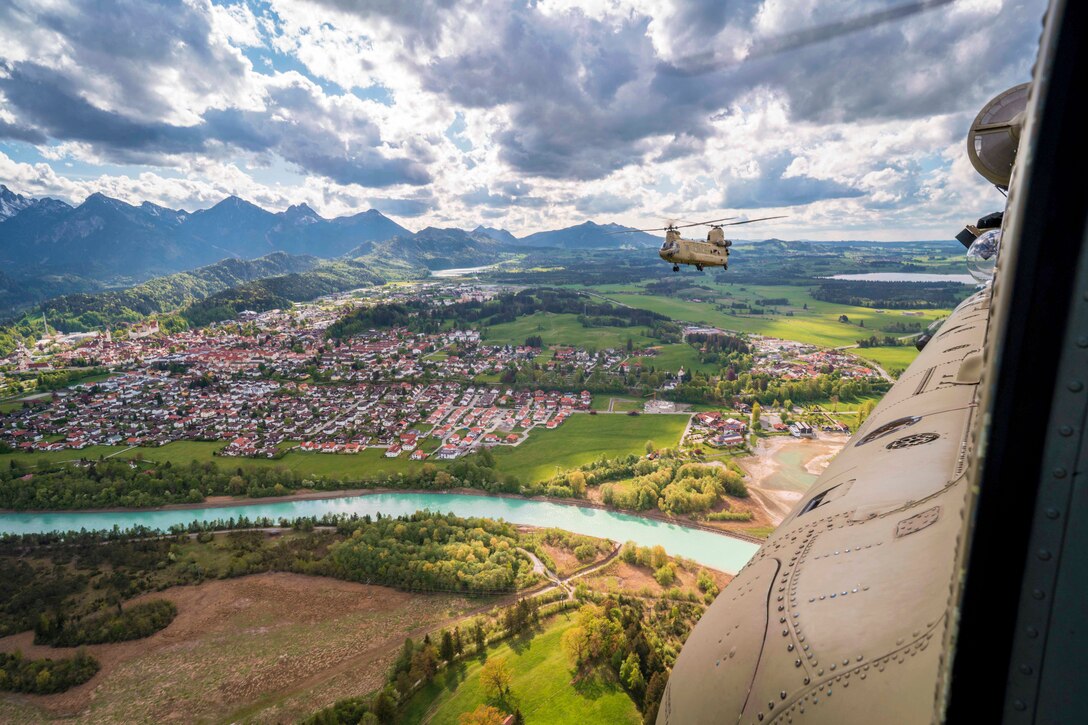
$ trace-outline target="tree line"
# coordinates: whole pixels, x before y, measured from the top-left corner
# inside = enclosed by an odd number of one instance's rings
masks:
[[[811,296],[818,300],[846,305],[888,309],[951,308],[956,306],[972,292],[971,286],[955,282],[901,282],[850,280],[827,280],[810,291]]]
[[[177,606],[169,600],[154,600],[123,608],[118,601],[116,613],[112,609],[72,620],[66,619],[62,610],[42,613],[35,626],[34,643],[60,647],[72,647],[84,645],[127,641],[147,637],[163,629],[171,623],[177,614]]]
[[[138,460],[103,459],[72,464],[46,464],[31,468],[12,456],[6,466],[0,464],[0,508],[15,510],[64,510],[113,507],[140,508],[182,503],[199,503],[209,496],[229,495],[256,498],[285,495],[302,488],[322,490],[338,490],[357,485],[370,485],[404,489],[445,490],[462,487],[479,489],[494,493],[542,493],[543,488],[535,484],[523,486],[517,477],[497,470],[492,452],[485,449],[472,456],[463,457],[441,467],[429,462],[409,471],[376,475],[371,479],[349,480],[327,477],[307,478],[285,466],[264,467],[244,466],[229,468],[210,461],[175,464],[169,461],[153,463]]]
[[[472,595],[512,592],[537,582],[530,559],[520,549],[523,536],[512,525],[487,519],[423,512],[401,517],[330,516],[282,521],[232,519],[175,527],[169,536],[142,527],[127,531],[75,532],[0,536],[0,627],[0,637],[36,628],[41,643],[118,641],[151,633],[169,622],[172,606],[168,602],[124,607],[123,602],[140,594],[176,586],[270,571],[286,571],[391,586],[408,590],[457,592]],[[293,525],[299,533],[291,537],[270,537],[257,527]]]
[[[74,657],[61,659],[27,659],[20,652],[10,653],[0,653],[0,691],[7,691],[45,695],[61,692],[85,682],[95,675],[100,668],[98,661],[81,650]]]

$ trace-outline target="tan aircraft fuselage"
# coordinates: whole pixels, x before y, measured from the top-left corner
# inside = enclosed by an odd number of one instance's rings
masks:
[[[707,241],[682,239],[679,231],[672,229],[667,231],[665,241],[659,251],[659,256],[664,260],[674,265],[674,269],[678,269],[679,264],[695,265],[699,269],[706,267],[728,267],[730,241],[725,239],[723,231],[720,227],[714,227],[708,234]]]
[[[658,714],[657,725],[687,725],[693,723],[848,723],[877,722],[923,724],[942,719],[944,675],[956,614],[955,590],[961,571],[971,490],[969,477],[991,290],[987,287],[968,298],[955,311],[789,515],[701,618],[677,658]]]

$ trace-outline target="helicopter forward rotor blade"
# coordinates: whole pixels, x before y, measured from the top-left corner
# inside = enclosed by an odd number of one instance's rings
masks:
[[[682,59],[677,63],[661,63],[661,71],[678,76],[696,76],[736,66],[750,60],[766,57],[797,49],[901,19],[950,4],[956,0],[917,0],[882,10],[770,38],[756,44],[743,59],[728,58],[714,52],[695,54]]]
[[[734,222],[728,224],[724,224],[721,226],[728,226],[741,225],[758,222],[776,219],[787,218],[787,215],[780,215],[778,216],[773,216],[742,221]]]
[[[624,229],[626,230],[607,232],[603,234],[607,236],[612,235],[628,234],[640,232],[644,232],[665,231],[671,227],[661,227],[663,228],[643,229]]]

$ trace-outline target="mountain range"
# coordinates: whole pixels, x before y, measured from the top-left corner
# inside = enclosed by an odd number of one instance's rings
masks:
[[[385,253],[398,254],[401,249],[425,248],[433,258],[457,258],[460,250],[470,252],[531,247],[578,249],[657,245],[657,238],[638,232],[612,234],[629,230],[614,224],[600,225],[590,222],[563,229],[536,233],[519,239],[506,230],[480,226],[471,231],[428,228],[414,234],[374,209],[328,220],[303,203],[274,213],[233,195],[210,207],[192,212],[167,208],[148,202],[136,206],[97,192],[76,207],[52,198],[36,199],[20,195],[0,184],[0,265],[11,276],[76,275],[111,284],[127,283],[194,268],[226,258],[254,259],[277,251],[323,258],[356,257],[369,253],[380,242]]]
[[[303,204],[275,214],[233,195],[209,208],[190,213],[145,202],[138,207],[96,192],[76,207],[51,199],[29,199],[0,185],[0,264],[10,273],[29,275],[72,273],[103,281],[131,281],[193,268],[229,257],[251,259],[279,251],[328,258],[338,257],[361,244],[410,233],[376,210],[334,219],[325,219]]]
[[[558,230],[536,232],[516,241],[518,246],[573,249],[614,248],[625,247],[647,247],[658,246],[661,242],[661,238],[614,223],[601,225],[588,221],[578,225]]]

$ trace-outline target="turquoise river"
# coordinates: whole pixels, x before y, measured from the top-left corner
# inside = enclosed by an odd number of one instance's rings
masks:
[[[425,509],[462,515],[501,519],[516,524],[543,527],[556,527],[577,533],[620,541],[633,541],[642,546],[662,545],[670,554],[692,559],[706,566],[735,574],[759,548],[755,544],[723,535],[645,518],[589,508],[514,498],[435,493],[381,493],[339,498],[286,501],[206,508],[101,512],[14,513],[0,514],[0,533],[30,533],[127,528],[139,525],[163,531],[176,524],[245,517],[252,519],[266,517],[274,519],[333,514],[365,514],[402,515]]]

